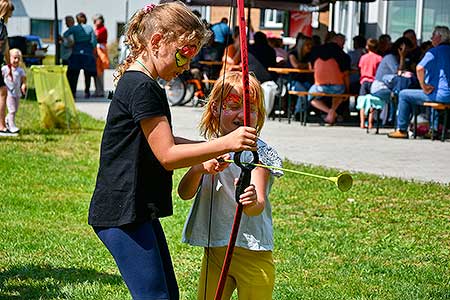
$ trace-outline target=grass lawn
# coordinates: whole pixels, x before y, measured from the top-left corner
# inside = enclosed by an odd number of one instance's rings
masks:
[[[341,193],[330,182],[297,175],[287,174],[275,183],[271,196],[274,216],[276,275],[275,299],[450,299],[450,186],[417,183],[363,174],[354,174],[354,187],[348,193]],[[23,101],[18,113],[18,124],[22,129],[19,138],[0,138],[0,299],[131,299],[112,259],[87,224],[87,213],[98,165],[98,155],[103,123],[81,114],[82,131],[74,132],[39,129],[38,103]],[[180,287],[181,299],[195,299],[202,250],[181,243],[181,230],[191,202],[179,200],[174,192],[174,216],[163,219]],[[286,163],[285,167],[334,177],[337,171]],[[183,173],[181,169],[175,173],[175,185]]]

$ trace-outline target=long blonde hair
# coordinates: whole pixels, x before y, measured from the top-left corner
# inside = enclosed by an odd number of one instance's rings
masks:
[[[14,6],[10,0],[0,0],[0,18],[3,18],[4,22],[7,23],[9,17],[14,9]]]
[[[215,137],[219,133],[220,121],[220,115],[223,100],[227,98],[233,88],[242,94],[243,87],[242,80],[242,72],[233,71],[231,72],[227,72],[216,81],[210,94],[208,103],[206,105],[199,125],[200,129],[201,135],[208,139]],[[259,81],[253,76],[249,76],[250,102],[257,107],[257,122],[256,127],[258,135],[264,124],[266,113],[264,102],[264,95]]]
[[[180,2],[169,2],[138,10],[132,17],[127,25],[125,37],[125,43],[129,48],[130,54],[118,68],[116,73],[115,82],[120,78],[130,65],[134,63],[141,53],[145,51],[149,40],[153,34],[158,33],[162,34],[162,42],[167,43],[176,42],[180,44],[185,43],[199,43],[201,47],[210,37],[211,33],[200,19],[184,4]]]

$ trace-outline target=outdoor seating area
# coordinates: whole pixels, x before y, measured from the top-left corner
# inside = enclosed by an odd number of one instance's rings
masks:
[[[262,84],[266,97],[267,113],[272,119],[285,120],[289,123],[298,121],[303,127],[308,124],[358,126],[368,134],[373,127],[377,135],[381,128],[390,128],[398,132],[388,136],[392,138],[414,136],[435,139],[438,131],[443,142],[446,138],[448,116],[445,104],[447,98],[437,101],[435,106],[426,104],[434,94],[430,94],[426,101],[421,98],[418,103],[408,104],[407,120],[399,120],[399,110],[404,109],[402,90],[417,92],[424,86],[424,68],[419,64],[427,59],[426,53],[447,40],[448,29],[444,26],[437,26],[433,35],[433,42],[424,42],[423,47],[419,47],[414,30],[406,29],[403,36],[392,43],[387,35],[380,36],[380,40],[371,38],[367,40],[361,36],[353,37],[353,50],[344,51],[345,36],[329,31],[323,42],[319,40],[315,45],[312,38],[299,33],[294,48],[285,48],[283,56],[275,57],[280,49],[269,46],[267,36],[262,32],[256,32],[254,40],[250,40],[249,53],[249,70]],[[200,60],[195,65],[200,75],[193,75],[198,81],[193,90],[201,91],[202,99],[207,99],[208,93],[221,72],[240,69],[239,56],[234,54],[239,47],[239,38],[235,35],[224,53],[222,60]],[[426,124],[429,128],[426,135],[416,131],[414,120],[418,113],[430,121]],[[185,85],[192,83],[192,79],[187,79]],[[435,122],[445,125],[437,128]],[[195,104],[201,103],[193,96]],[[429,69],[427,73],[440,71]],[[184,101],[189,101],[185,96]]]

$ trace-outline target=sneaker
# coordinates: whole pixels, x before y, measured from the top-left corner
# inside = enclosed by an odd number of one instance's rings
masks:
[[[8,129],[11,133],[18,133],[20,130],[18,127],[14,126],[9,126]]]
[[[18,133],[16,132],[14,133],[7,129],[3,129],[5,130],[0,130],[0,137],[2,136],[9,137],[13,137],[18,135]]]
[[[408,133],[409,132],[400,130],[396,130],[388,134],[388,137],[391,138],[397,138],[408,139]]]

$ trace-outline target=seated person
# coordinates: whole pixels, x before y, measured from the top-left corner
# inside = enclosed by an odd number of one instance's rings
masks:
[[[358,35],[358,36],[353,37],[353,50],[348,51],[347,53],[350,57],[351,63],[351,70],[353,71],[350,75],[350,93],[357,93],[360,89],[360,81],[359,66],[359,62],[362,56],[367,53],[366,50],[366,39],[362,36]]]
[[[221,58],[217,50],[213,45],[214,41],[213,37],[211,37],[206,44],[202,47],[197,55],[191,60],[190,65],[190,69],[189,71],[194,79],[202,80],[202,74],[209,74],[212,78],[216,78],[220,70],[220,66],[216,73],[215,66],[207,66],[200,63],[202,61],[220,61]]]
[[[268,42],[271,47],[275,50],[276,56],[276,66],[279,67],[286,67],[288,58],[288,53],[286,50],[282,48],[283,44],[283,40],[279,37],[272,34],[269,36],[268,34]]]
[[[330,39],[329,43],[314,48],[312,52],[311,59],[314,71],[314,84],[309,90],[310,93],[317,93],[317,92],[333,94],[342,94],[349,89],[350,58],[342,49],[345,39],[346,38],[339,34]],[[336,120],[336,110],[338,107],[345,99],[336,97],[332,98],[330,107],[328,107],[324,100],[313,96],[308,97],[313,106],[327,114],[324,120],[330,124],[334,124]]]
[[[265,68],[274,67],[276,66],[276,52],[269,44],[266,36],[263,32],[259,31],[254,34],[254,43],[249,46],[248,52],[252,54]]]
[[[389,133],[388,137],[393,138],[408,138],[407,131],[414,105],[422,105],[425,101],[430,101],[446,103],[450,103],[450,31],[448,27],[444,26],[436,26],[433,32],[432,39],[433,48],[428,51],[416,67],[417,76],[421,89],[404,89],[399,94],[399,100],[397,120],[397,129],[393,132]],[[436,111],[432,111],[431,124],[436,133],[438,126],[438,116]]]
[[[418,46],[416,34],[414,30],[413,29],[409,29],[403,32],[403,37],[404,37],[410,40],[412,44],[412,46],[406,57],[406,63],[408,68],[415,72],[417,64],[421,60],[422,56],[422,49]]]
[[[226,47],[223,56],[222,61],[224,62],[223,67],[221,73],[225,71],[238,70],[240,69],[239,65],[241,61],[240,46],[239,31],[239,27],[235,27],[233,31],[233,43]]]
[[[268,71],[258,59],[250,52],[248,55],[248,62],[249,72],[255,76],[261,84],[262,89],[264,94],[264,100],[266,112],[267,118],[271,113],[274,106],[275,98],[278,89],[278,85],[274,82],[271,75]]]
[[[383,57],[388,54],[391,50],[392,44],[391,40],[391,36],[387,34],[383,34],[379,36],[378,41],[379,41],[378,54],[382,56]]]
[[[305,70],[310,70],[311,68],[310,61],[311,63],[311,52],[313,47],[313,43],[311,38],[299,33],[296,38],[296,42],[295,46],[288,54],[289,61],[288,62],[288,67],[293,68]],[[314,81],[313,73],[292,73],[289,75],[290,81],[290,89],[296,91],[307,91],[312,85]],[[299,115],[302,109],[302,104],[305,99],[302,95],[301,97],[297,97],[297,101],[295,106],[294,115],[296,119],[299,119]]]
[[[370,94],[380,98],[386,103],[391,103],[391,84],[388,84],[396,75],[406,70],[406,56],[408,52],[412,47],[412,43],[407,39],[402,37],[396,40],[392,46],[390,53],[385,55],[379,65],[376,72],[375,79],[371,85]],[[387,107],[382,111],[383,124],[392,119],[394,113],[394,109],[390,109],[390,116],[387,116]]]
[[[382,57],[375,52],[377,52],[378,40],[369,38],[367,41],[366,48],[369,53],[362,55],[359,61],[360,77],[360,88],[359,95],[363,96],[369,94],[372,83],[375,79],[375,75],[378,67],[382,59]],[[361,107],[360,112],[360,127],[365,129],[365,109]],[[369,129],[373,127],[373,109],[369,109],[368,126]]]

